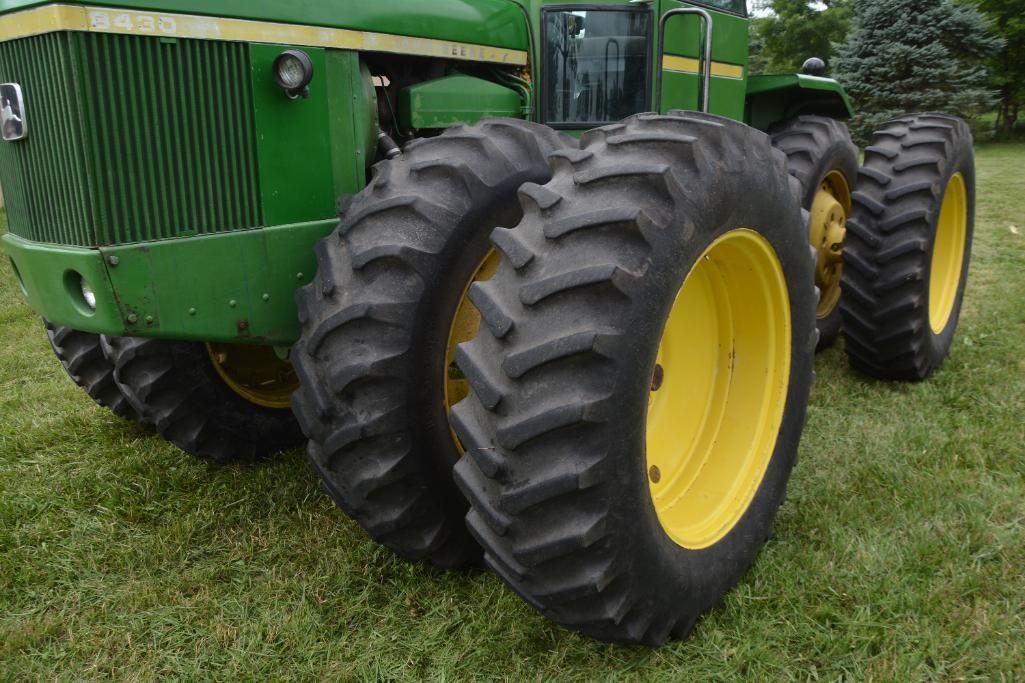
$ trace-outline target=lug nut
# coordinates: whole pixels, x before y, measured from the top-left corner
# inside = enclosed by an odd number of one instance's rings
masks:
[[[651,391],[654,392],[660,389],[664,380],[664,370],[662,365],[656,364],[653,374],[651,385]]]

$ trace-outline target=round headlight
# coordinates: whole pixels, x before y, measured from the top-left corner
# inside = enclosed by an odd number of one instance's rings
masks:
[[[80,280],[80,287],[83,299],[90,310],[95,311],[97,307],[97,302],[96,295],[87,281],[83,276]]]
[[[309,55],[300,50],[286,50],[276,58],[272,68],[275,81],[281,87],[292,97],[302,94],[313,79],[314,69],[312,60]]]

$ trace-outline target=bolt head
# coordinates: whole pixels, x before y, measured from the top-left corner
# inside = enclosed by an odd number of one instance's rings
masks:
[[[651,391],[654,392],[660,389],[664,381],[664,367],[660,364],[656,364],[653,374],[651,385]]]

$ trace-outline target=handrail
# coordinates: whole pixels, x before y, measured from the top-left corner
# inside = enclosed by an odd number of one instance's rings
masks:
[[[671,17],[681,15],[698,15],[705,23],[705,37],[700,74],[701,82],[699,97],[698,110],[704,113],[708,113],[712,60],[713,18],[708,11],[698,8],[678,8],[667,11],[659,21],[658,67],[656,85],[656,103],[655,111],[661,114],[663,90],[663,73],[665,50],[665,31],[667,22]]]

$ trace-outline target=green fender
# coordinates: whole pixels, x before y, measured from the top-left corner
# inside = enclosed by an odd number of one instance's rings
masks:
[[[855,115],[849,98],[841,85],[834,79],[798,74],[752,76],[748,79],[745,122],[761,130],[766,130],[776,122],[805,114],[815,114],[844,120]]]

